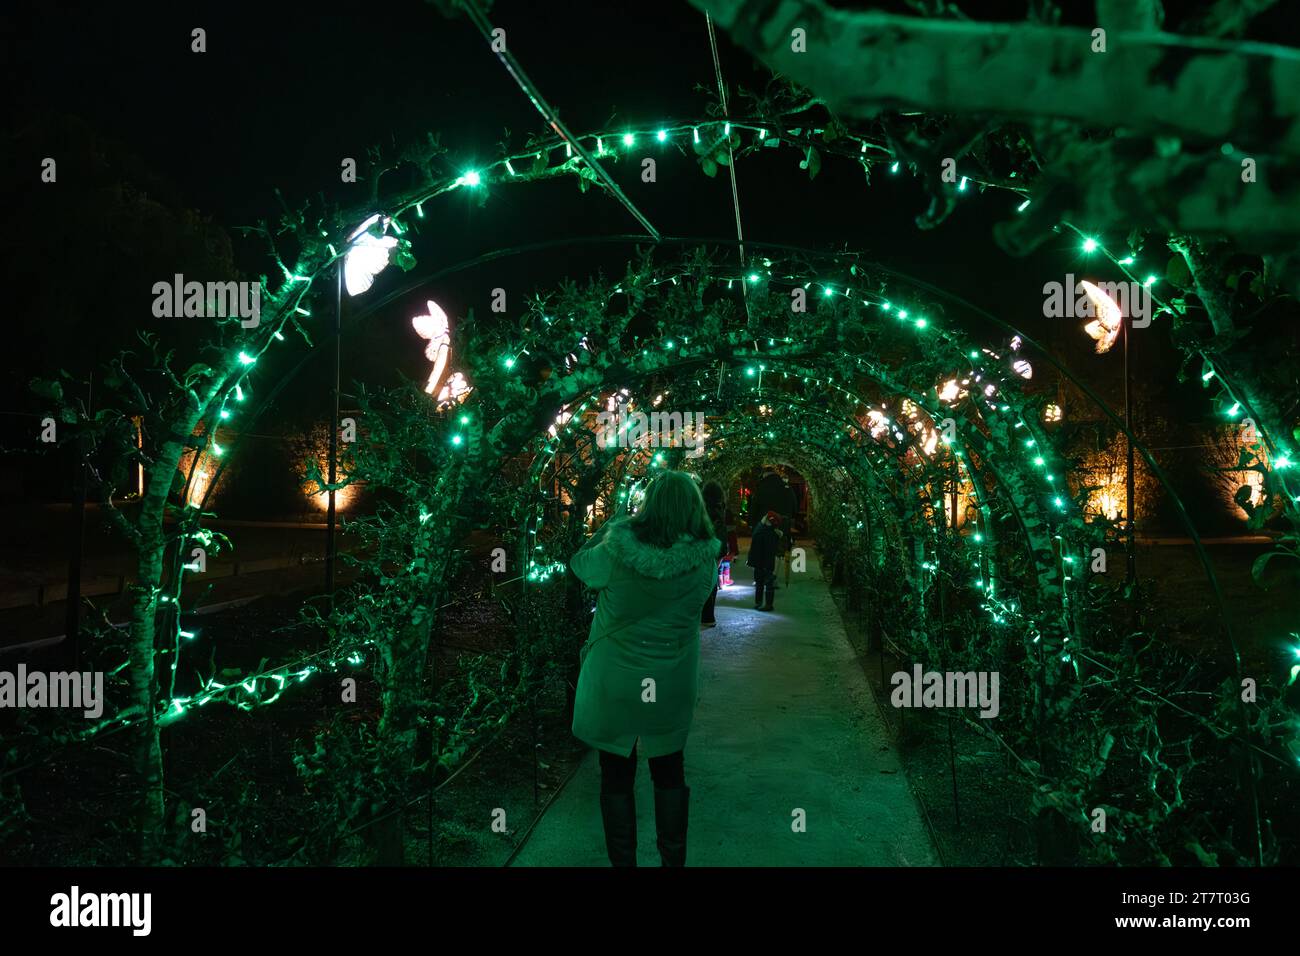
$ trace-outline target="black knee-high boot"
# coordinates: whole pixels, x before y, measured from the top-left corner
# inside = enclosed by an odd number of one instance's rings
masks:
[[[663,867],[680,867],[685,865],[690,788],[686,787],[668,789],[655,788],[655,801],[657,841]]]
[[[613,867],[637,867],[637,826],[634,794],[601,794],[600,803],[608,856]]]

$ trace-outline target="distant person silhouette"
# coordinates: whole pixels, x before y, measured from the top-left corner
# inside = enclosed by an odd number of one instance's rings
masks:
[[[782,547],[779,529],[781,518],[775,511],[768,511],[756,527],[751,542],[747,564],[754,569],[755,587],[755,610],[772,611],[775,586],[775,563]]]

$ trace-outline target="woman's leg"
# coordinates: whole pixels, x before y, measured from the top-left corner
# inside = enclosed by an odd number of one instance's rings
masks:
[[[650,758],[649,762],[652,779],[656,788],[668,789],[679,788],[685,786],[684,775],[684,751],[679,751],[668,755]]]
[[[614,867],[636,867],[637,834],[635,802],[633,789],[636,770],[636,752],[635,744],[630,755],[625,757],[600,750],[599,755],[601,774],[601,788],[600,803],[608,856]]]
[[[630,755],[625,757],[602,750],[598,752],[601,772],[601,794],[629,794],[633,793],[637,762],[637,755],[635,744]]]
[[[714,587],[701,612],[701,623],[706,624],[712,624],[716,623],[715,614],[715,605],[718,588],[716,582]]]
[[[654,785],[657,839],[663,866],[685,866],[689,798],[689,789],[684,784],[684,756],[682,750],[672,754],[649,759],[650,769]]]

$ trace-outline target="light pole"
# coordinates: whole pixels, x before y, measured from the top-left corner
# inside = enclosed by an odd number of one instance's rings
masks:
[[[1125,531],[1126,549],[1126,584],[1130,589],[1137,583],[1136,564],[1134,468],[1134,457],[1129,339],[1131,318],[1126,319],[1117,304],[1103,289],[1088,281],[1080,281],[1081,286],[1091,305],[1095,316],[1083,329],[1096,343],[1096,353],[1103,354],[1110,350],[1117,339],[1122,339],[1124,421],[1126,444],[1126,477]],[[1096,248],[1094,240],[1088,240],[1084,247],[1086,252]]]
[[[1132,435],[1131,378],[1130,370],[1129,347],[1131,320],[1122,317],[1121,322],[1123,345],[1123,394],[1126,435],[1126,513],[1127,522],[1126,586],[1131,589],[1136,583],[1136,551],[1134,506],[1135,502],[1134,485],[1134,447]]]
[[[330,421],[327,482],[332,487],[328,492],[325,567],[325,592],[332,597],[334,591],[336,551],[336,493],[332,488],[337,479],[338,436],[340,393],[341,349],[341,320],[344,279],[344,260],[341,256],[337,261],[336,294],[333,329],[334,351],[334,377],[332,389],[332,415]]]

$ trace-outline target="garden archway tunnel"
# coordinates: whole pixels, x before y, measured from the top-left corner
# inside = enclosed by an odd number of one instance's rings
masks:
[[[539,140],[480,169],[445,175],[418,149],[398,165],[411,176],[374,176],[371,200],[364,208],[318,210],[287,229],[296,247],[287,262],[271,242],[279,276],[265,284],[260,325],[225,329],[221,359],[177,382],[176,415],[151,425],[142,512],[132,534],[142,556],[133,622],[135,704],[96,729],[142,728],[144,766],[159,764],[158,729],[215,700],[249,708],[276,699],[287,686],[357,658],[372,657],[384,689],[378,768],[383,779],[408,780],[416,767],[427,647],[472,531],[490,529],[510,559],[512,589],[501,588],[519,635],[518,659],[501,675],[498,702],[535,679],[549,650],[538,623],[557,604],[574,613],[586,600],[563,566],[594,516],[611,513],[633,482],[669,466],[725,477],[758,463],[786,460],[808,479],[818,504],[814,537],[826,563],[841,566],[888,622],[891,642],[917,658],[1000,672],[1019,702],[1010,748],[1058,800],[1042,811],[1078,850],[1106,762],[1081,772],[1070,761],[1080,748],[1096,753],[1102,730],[1070,722],[1096,701],[1130,645],[1118,596],[1096,576],[1096,554],[1117,547],[1117,527],[1084,510],[1085,487],[1044,415],[1045,396],[1028,388],[1026,370],[1051,365],[1137,448],[1172,501],[1216,597],[1224,652],[1215,684],[1243,680],[1233,624],[1195,524],[1153,455],[1091,388],[1025,333],[942,289],[851,253],[747,242],[679,237],[599,237],[598,243],[647,243],[620,279],[565,284],[538,295],[518,317],[454,323],[447,331],[447,375],[459,371],[467,388],[442,400],[422,393],[361,391],[363,442],[349,453],[341,480],[316,475],[326,495],[358,482],[373,490],[381,508],[363,531],[384,561],[381,587],[341,594],[312,621],[332,637],[325,650],[236,679],[179,690],[174,675],[187,650],[181,601],[190,545],[216,540],[204,524],[206,494],[190,507],[190,491],[203,459],[227,461],[239,451],[224,435],[257,419],[293,375],[278,380],[258,404],[258,365],[268,350],[310,327],[339,305],[350,257],[368,286],[390,261],[407,268],[418,239],[411,227],[446,197],[572,176],[586,187],[599,177],[563,136]],[[1203,364],[1202,379],[1260,426],[1260,470],[1289,517],[1295,512],[1284,411],[1234,366],[1231,349],[1192,341],[1185,351]],[[702,117],[656,130],[594,131],[578,136],[592,155],[632,154],[635,142],[681,140],[707,158],[742,136],[805,150],[828,131],[757,117]],[[704,454],[696,460],[682,447],[599,447],[595,418],[621,403],[649,416],[657,409],[703,414]],[[1269,744],[1238,702],[1191,721],[1215,740],[1231,739],[1252,794]],[[535,247],[503,249],[421,275],[354,311],[338,333],[345,341],[402,296],[418,289],[436,298],[438,280]],[[883,173],[904,163],[885,137],[839,130],[826,156]],[[450,754],[468,738],[481,710],[447,728],[441,742]],[[975,185],[1028,202],[1026,186],[992,179]],[[1243,855],[1261,856],[1257,813]],[[1101,246],[1098,250],[1131,279],[1130,260]],[[160,819],[162,787],[156,775],[152,809]],[[502,703],[490,716],[505,721],[515,705]]]
[[[519,331],[458,329],[453,355],[474,388],[460,403],[429,404],[419,437],[374,436],[376,446],[420,444],[439,434],[443,451],[422,465],[439,476],[435,485],[397,485],[406,508],[428,509],[430,535],[414,545],[409,566],[423,568],[414,595],[438,594],[467,513],[480,513],[478,493],[487,477],[521,455],[530,462],[526,483],[535,493],[514,502],[507,522],[523,577],[522,608],[559,570],[582,530],[584,510],[659,467],[691,466],[684,449],[631,448],[609,456],[595,444],[592,418],[618,398],[653,415],[651,394],[675,408],[701,408],[709,425],[701,471],[778,456],[791,457],[825,500],[853,502],[851,510],[819,515],[818,544],[868,556],[855,572],[862,580],[905,580],[910,588],[893,592],[894,644],[921,656],[1000,668],[1026,707],[1019,717],[1038,750],[1034,763],[1052,774],[1068,748],[1054,740],[1052,701],[1064,700],[1102,661],[1093,656],[1088,576],[1080,570],[1106,541],[1106,528],[1085,520],[1072,492],[1068,466],[1042,421],[1042,400],[1022,388],[1025,339],[1013,329],[987,345],[948,320],[928,286],[915,290],[838,254],[841,282],[830,283],[817,271],[766,258],[743,269],[721,267],[700,253],[663,267],[643,258],[620,280],[561,289],[536,301]],[[418,622],[410,641],[377,648],[393,688],[414,687],[427,650],[427,628],[407,598],[400,616]],[[979,613],[1010,633],[982,648],[952,637],[948,614]],[[413,696],[396,690],[385,708],[389,728],[417,725]],[[943,500],[968,486],[973,516],[964,535]],[[791,308],[802,290],[812,309]],[[358,637],[357,647],[376,644],[372,634]],[[1025,666],[1013,677],[1008,655]],[[436,490],[438,509],[423,497]]]

